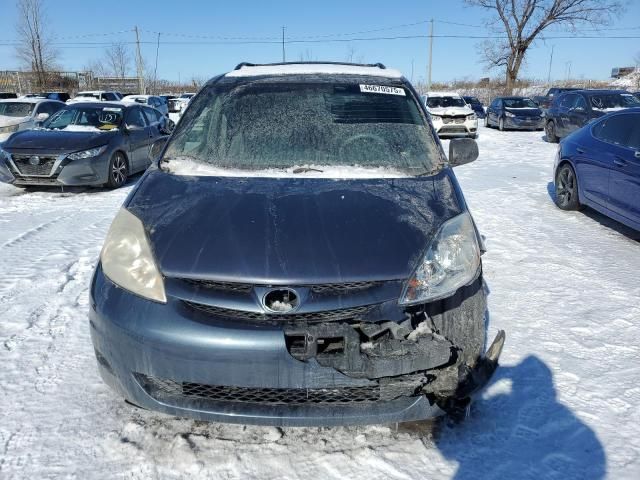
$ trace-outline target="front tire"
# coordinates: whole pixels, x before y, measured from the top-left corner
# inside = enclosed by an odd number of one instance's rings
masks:
[[[499,129],[500,131],[504,131],[504,120],[505,119],[501,118],[499,120]]]
[[[581,207],[578,194],[578,181],[575,172],[571,166],[568,163],[561,166],[557,173],[555,181],[555,203],[560,209],[569,211],[574,210],[579,210]]]
[[[484,121],[484,127],[488,128],[490,127],[489,125],[488,116],[489,115],[485,116]]]
[[[556,127],[554,121],[551,120],[546,123],[545,128],[545,133],[547,141],[547,142],[552,143],[557,143],[559,142],[559,138],[556,133]]]
[[[106,186],[113,189],[118,188],[125,184],[128,177],[128,172],[129,172],[126,158],[122,152],[115,152],[110,159],[108,170],[108,179]]]

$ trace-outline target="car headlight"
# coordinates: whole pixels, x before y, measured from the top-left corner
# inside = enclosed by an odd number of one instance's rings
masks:
[[[72,160],[77,160],[95,157],[100,155],[106,151],[107,145],[102,146],[78,152],[72,153],[66,157]]]
[[[480,250],[476,233],[473,222],[469,213],[465,212],[445,222],[441,227],[411,278],[407,281],[399,301],[400,305],[409,305],[437,300],[451,295],[459,288],[471,282],[475,277],[480,264]]]
[[[506,113],[505,111],[505,116],[508,117],[512,118],[516,116],[516,115],[512,113],[507,111]]]
[[[477,117],[475,113],[469,115],[467,115],[466,120],[470,121],[478,119],[477,118]]]
[[[137,295],[157,302],[166,303],[166,298],[163,279],[156,265],[142,222],[134,215],[123,207],[116,216],[109,230],[100,256],[103,272],[113,283]]]
[[[16,124],[14,125],[7,126],[3,127],[0,127],[0,133],[13,133],[18,131],[20,127],[20,124]]]

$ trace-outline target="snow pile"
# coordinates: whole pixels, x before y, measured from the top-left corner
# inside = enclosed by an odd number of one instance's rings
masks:
[[[225,168],[194,161],[185,157],[179,157],[167,161],[163,166],[172,174],[184,176],[206,176],[247,178],[252,177],[279,178],[316,178],[339,179],[368,178],[406,178],[408,174],[392,168],[378,167],[348,166],[304,165],[290,167],[285,169],[278,169],[272,168],[256,170],[249,170]]]
[[[634,91],[640,91],[640,69],[636,69],[636,71],[615,80],[611,84],[611,86],[623,89],[628,89]]]

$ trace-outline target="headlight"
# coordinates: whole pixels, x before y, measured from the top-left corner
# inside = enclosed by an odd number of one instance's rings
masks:
[[[430,116],[435,119],[441,119],[441,115],[430,113]]]
[[[467,284],[473,280],[478,270],[480,263],[480,250],[474,226],[470,214],[466,212],[451,219],[443,224],[411,278],[407,282],[399,301],[400,305],[407,305],[432,301],[446,297],[452,294],[459,288]]]
[[[4,127],[0,127],[0,133],[13,133],[18,131],[20,126],[19,124],[15,124],[15,125],[6,126]]]
[[[95,157],[100,155],[106,151],[107,145],[102,146],[94,148],[83,151],[72,153],[66,157],[72,160],[77,160]]]
[[[507,111],[506,113],[505,111],[505,116],[508,117],[512,118],[516,116],[516,115],[512,113]]]
[[[157,267],[142,223],[138,218],[123,207],[118,213],[109,230],[100,256],[103,272],[112,282],[129,291],[142,297],[166,304],[166,298],[163,279]]]
[[[477,117],[475,113],[469,115],[467,115],[466,120],[470,121],[478,119],[477,118]]]

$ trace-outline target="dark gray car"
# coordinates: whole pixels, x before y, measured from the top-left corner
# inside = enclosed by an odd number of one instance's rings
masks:
[[[53,115],[39,129],[15,133],[0,148],[0,180],[18,186],[41,185],[104,185],[114,189],[123,185],[129,175],[146,169],[151,162],[151,148],[154,143],[165,136],[167,132],[166,118],[158,111],[150,107],[113,102],[109,103],[81,103],[70,105]]]

